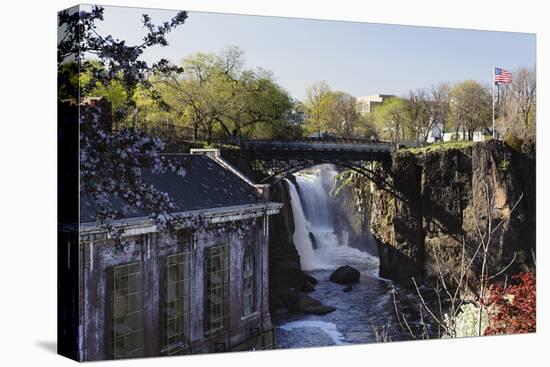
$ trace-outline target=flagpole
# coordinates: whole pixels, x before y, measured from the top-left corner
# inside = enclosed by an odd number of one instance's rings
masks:
[[[495,101],[494,96],[495,76],[495,68],[493,65],[492,76],[492,133],[493,139],[496,139],[495,124]]]

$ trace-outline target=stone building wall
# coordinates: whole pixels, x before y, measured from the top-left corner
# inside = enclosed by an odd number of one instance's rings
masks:
[[[268,286],[267,221],[259,218],[246,220],[239,225],[210,227],[204,231],[194,234],[191,249],[190,343],[187,353],[198,353],[222,351],[237,349],[261,348],[262,333],[271,331],[272,327],[270,319],[268,303]],[[80,280],[81,298],[80,313],[81,345],[79,346],[81,359],[89,361],[112,358],[109,352],[110,335],[109,294],[113,266],[142,261],[143,276],[144,342],[144,357],[159,356],[161,352],[161,337],[160,316],[161,262],[164,257],[181,251],[178,247],[175,237],[164,233],[149,233],[127,238],[127,244],[123,250],[117,250],[111,241],[80,242]],[[204,326],[204,295],[205,249],[220,244],[229,244],[230,275],[229,286],[230,314],[228,331],[205,339]],[[248,246],[252,246],[255,256],[255,272],[256,312],[243,318],[243,306],[242,287],[243,283],[242,264],[244,252]]]

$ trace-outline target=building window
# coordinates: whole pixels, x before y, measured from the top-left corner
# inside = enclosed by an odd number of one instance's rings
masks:
[[[163,296],[163,316],[162,320],[163,340],[162,354],[167,355],[171,355],[181,353],[185,348],[189,340],[190,304],[190,252],[186,251],[176,254],[167,256],[165,271],[163,274],[164,291]]]
[[[189,233],[183,232],[177,233],[177,248],[179,252],[175,254],[166,256],[161,279],[162,283],[161,287],[162,293],[162,315],[161,319],[162,341],[162,354],[167,355],[179,354],[185,350],[189,340],[190,310],[190,293],[191,237]]]
[[[228,245],[218,245],[210,247],[205,250],[205,264],[206,262],[205,272],[205,335],[208,336],[227,330],[229,323],[229,250]]]
[[[243,258],[243,316],[247,316],[251,314],[255,311],[255,289],[256,291],[255,282],[255,258],[253,250],[251,247],[246,247]]]
[[[112,356],[114,359],[138,357],[142,357],[144,344],[143,321],[142,266],[141,262],[127,264],[113,267],[112,302],[112,320]]]

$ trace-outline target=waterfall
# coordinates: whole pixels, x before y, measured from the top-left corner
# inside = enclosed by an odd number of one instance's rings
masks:
[[[334,221],[329,193],[333,187],[336,173],[331,165],[321,165],[312,171],[295,174],[297,188],[291,180],[285,179],[289,189],[292,210],[294,219],[295,229],[293,236],[294,243],[299,253],[302,270],[308,271],[326,269],[333,269],[337,266],[347,264],[352,260],[372,263],[374,269],[378,263],[378,259],[362,251],[348,246],[347,240],[348,236],[347,232],[341,233],[340,240],[335,230]]]
[[[309,222],[309,231],[312,235],[315,241],[314,246],[320,249],[326,249],[327,247],[339,245],[337,236],[334,229],[334,223],[328,194],[329,190],[328,185],[333,183],[329,181],[331,177],[325,173],[330,173],[333,171],[320,169],[316,175],[307,174],[297,175],[296,178],[303,206],[305,206],[305,215]]]
[[[291,205],[294,219],[295,229],[293,236],[293,240],[298,251],[299,252],[301,265],[302,270],[312,270],[316,268],[317,262],[315,258],[313,245],[309,235],[310,223],[306,220],[302,206],[301,201],[295,186],[290,180],[286,179],[290,193]]]

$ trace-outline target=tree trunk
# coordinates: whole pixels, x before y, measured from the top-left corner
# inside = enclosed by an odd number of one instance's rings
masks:
[[[199,128],[199,124],[197,124],[194,120],[193,122],[193,141],[197,141],[198,134]]]
[[[205,138],[208,144],[212,143],[211,142],[211,139],[212,131],[211,127],[207,127],[205,130]]]

